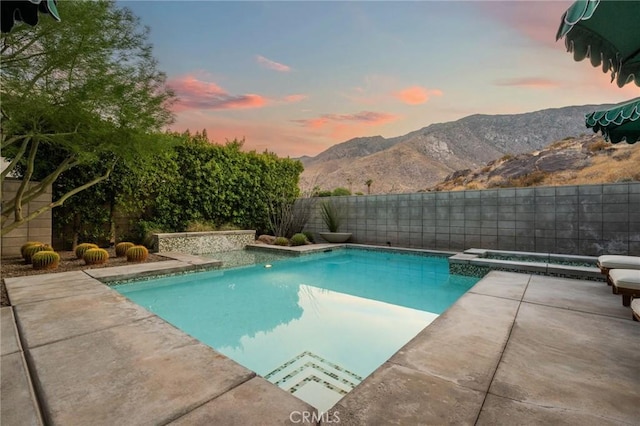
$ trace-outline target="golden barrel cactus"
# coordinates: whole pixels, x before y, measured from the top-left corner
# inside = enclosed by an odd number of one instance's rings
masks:
[[[147,259],[148,255],[148,251],[146,247],[141,245],[137,245],[130,248],[126,251],[127,261],[130,262],[143,262]]]
[[[56,269],[59,264],[60,258],[59,254],[53,251],[39,251],[34,254],[31,259],[34,270],[43,270]]]
[[[109,255],[107,251],[103,249],[97,248],[90,248],[84,252],[83,258],[85,262],[85,264],[89,265],[93,265],[102,264],[106,263],[109,257]]]

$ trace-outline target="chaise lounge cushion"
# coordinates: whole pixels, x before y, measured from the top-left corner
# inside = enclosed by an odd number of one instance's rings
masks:
[[[640,321],[640,299],[635,299],[631,302],[631,306],[633,314],[636,319]]]
[[[630,304],[632,297],[640,297],[640,269],[614,269],[609,271],[608,277],[611,284],[613,293],[622,295],[622,302],[623,306],[630,306]]]
[[[633,290],[637,290],[640,294],[640,269],[614,269],[609,271],[609,275],[611,282],[616,288],[620,289]]]
[[[606,268],[607,270],[612,269],[636,269],[640,270],[640,256],[609,255],[603,255],[598,257],[598,264],[601,269]]]

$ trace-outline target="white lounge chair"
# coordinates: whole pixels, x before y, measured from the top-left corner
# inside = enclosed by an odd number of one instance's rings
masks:
[[[633,316],[635,321],[640,321],[640,299],[633,299],[631,303],[631,305]]]
[[[623,299],[623,306],[630,306],[631,301],[631,297],[640,298],[640,269],[611,269],[608,274],[609,280],[612,286],[613,293],[622,295]]]
[[[608,274],[609,270],[614,269],[636,269],[640,270],[640,256],[611,255],[603,255],[598,257],[598,266],[603,274]]]

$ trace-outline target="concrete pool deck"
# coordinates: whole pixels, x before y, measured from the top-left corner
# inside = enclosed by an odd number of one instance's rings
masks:
[[[457,302],[339,402],[324,419],[328,423],[366,425],[373,424],[636,424],[640,416],[640,324],[632,321],[630,312],[604,283],[517,273],[492,271]],[[89,274],[93,270],[4,279],[12,306],[2,308],[2,378],[0,423],[8,425],[39,424],[224,424],[264,424],[301,423],[301,413],[314,411],[312,407],[194,339],[124,297]],[[103,269],[101,280],[129,274],[147,274],[165,262]]]

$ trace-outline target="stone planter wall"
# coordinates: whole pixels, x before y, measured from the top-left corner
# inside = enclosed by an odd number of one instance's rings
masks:
[[[255,241],[255,231],[251,230],[243,230],[239,231],[222,231],[200,232],[168,233],[154,234],[154,248],[158,253],[169,252],[177,252],[196,255],[243,249],[248,244],[253,244]]]

